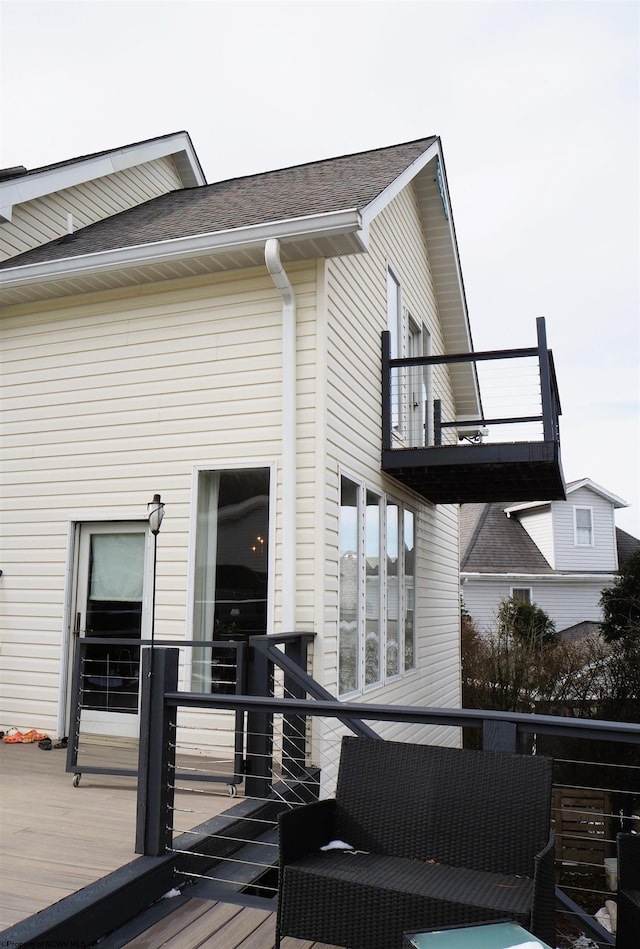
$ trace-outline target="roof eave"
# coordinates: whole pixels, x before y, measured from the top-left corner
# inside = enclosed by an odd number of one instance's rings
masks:
[[[11,267],[0,270],[0,303],[3,294],[20,288],[39,287],[41,297],[43,284],[58,284],[62,281],[121,272],[134,268],[172,264],[198,257],[228,254],[261,246],[269,239],[278,238],[284,246],[300,241],[309,242],[329,242],[342,235],[351,236],[351,250],[367,250],[368,234],[357,208],[279,221],[151,243],[123,247],[112,250]],[[327,257],[331,249],[327,246]]]
[[[180,132],[116,149],[31,173],[0,183],[0,221],[11,222],[14,206],[50,194],[151,161],[172,156],[184,188],[207,184],[206,178],[187,132]]]

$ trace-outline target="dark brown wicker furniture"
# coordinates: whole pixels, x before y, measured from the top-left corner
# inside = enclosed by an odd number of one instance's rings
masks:
[[[640,835],[634,834],[620,834],[617,838],[618,870],[617,918],[616,949],[634,949],[640,945]]]
[[[403,932],[507,918],[517,921],[547,943],[555,946],[554,905],[554,839],[550,829],[551,759],[521,755],[474,751],[347,737],[342,742],[336,798],[302,806],[280,816],[280,875],[275,949],[284,934],[357,949],[401,949]],[[356,852],[320,851],[320,847],[337,838],[351,845]]]

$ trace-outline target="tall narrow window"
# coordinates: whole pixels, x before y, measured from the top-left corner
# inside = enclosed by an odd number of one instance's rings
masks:
[[[267,633],[268,553],[270,473],[268,468],[200,471],[198,485],[194,601],[194,638],[207,644],[245,641],[251,635]],[[206,690],[216,685],[221,692],[223,680],[232,681],[235,671],[230,649],[195,648],[193,652],[192,687]]]
[[[414,622],[415,608],[415,517],[412,511],[404,509],[404,572],[404,667],[405,671],[415,668],[415,626]]]
[[[415,616],[415,514],[397,502],[389,500],[363,485],[343,476],[341,480],[340,503],[339,547],[340,572],[339,599],[338,685],[340,694],[366,689],[416,667]]]
[[[593,526],[592,509],[588,507],[574,507],[574,513],[575,535],[575,544],[579,546],[593,546]]]
[[[400,599],[399,566],[399,512],[398,505],[388,501],[387,506],[386,533],[386,564],[387,586],[387,603],[386,670],[387,676],[396,675],[400,670],[399,639]]]
[[[387,269],[387,325],[390,335],[390,359],[400,358],[402,333],[401,320],[401,301],[400,284],[390,269]],[[403,370],[394,367],[391,372],[391,395],[392,429],[395,433],[400,431],[402,424]]]
[[[380,657],[381,651],[381,584],[380,539],[381,535],[380,524],[380,498],[371,491],[367,489],[366,496],[365,538],[366,576],[365,586],[366,592],[365,641],[365,685],[371,685],[380,681],[381,677]]]
[[[387,271],[387,327],[390,333],[391,339],[391,350],[390,354],[392,359],[400,358],[401,320],[400,283],[389,268]]]
[[[358,609],[359,573],[358,515],[359,511],[358,498],[359,486],[342,476],[341,484],[339,543],[340,578],[339,583],[339,644],[338,667],[339,690],[341,694],[356,690],[359,684]]]

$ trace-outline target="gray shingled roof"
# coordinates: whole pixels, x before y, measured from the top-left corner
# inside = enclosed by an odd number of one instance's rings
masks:
[[[546,560],[537,546],[516,517],[506,517],[505,508],[509,506],[507,502],[487,504],[463,504],[460,509],[460,568],[462,572],[477,573],[528,573],[535,574],[556,573]],[[616,527],[616,537],[619,567],[623,567],[630,555],[640,547],[640,540]]]
[[[404,144],[229,180],[199,187],[171,192],[77,231],[71,239],[61,238],[3,262],[0,268],[14,267],[238,228],[356,208],[364,209],[436,141],[436,136]]]
[[[554,571],[519,521],[514,517],[509,518],[505,513],[507,502],[486,504],[462,505],[460,512],[461,534],[461,571],[476,573],[554,573]]]

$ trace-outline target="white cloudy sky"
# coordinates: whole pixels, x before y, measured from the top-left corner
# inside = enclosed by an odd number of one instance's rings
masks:
[[[534,345],[536,316],[544,315],[556,363],[563,410],[560,426],[566,479],[589,477],[632,504],[617,514],[617,524],[640,538],[640,281],[639,277],[640,3],[623,0],[493,0],[326,2],[235,2],[131,0],[0,0],[0,164],[32,167],[182,129],[189,131],[209,181],[439,134],[442,140],[476,349]]]

